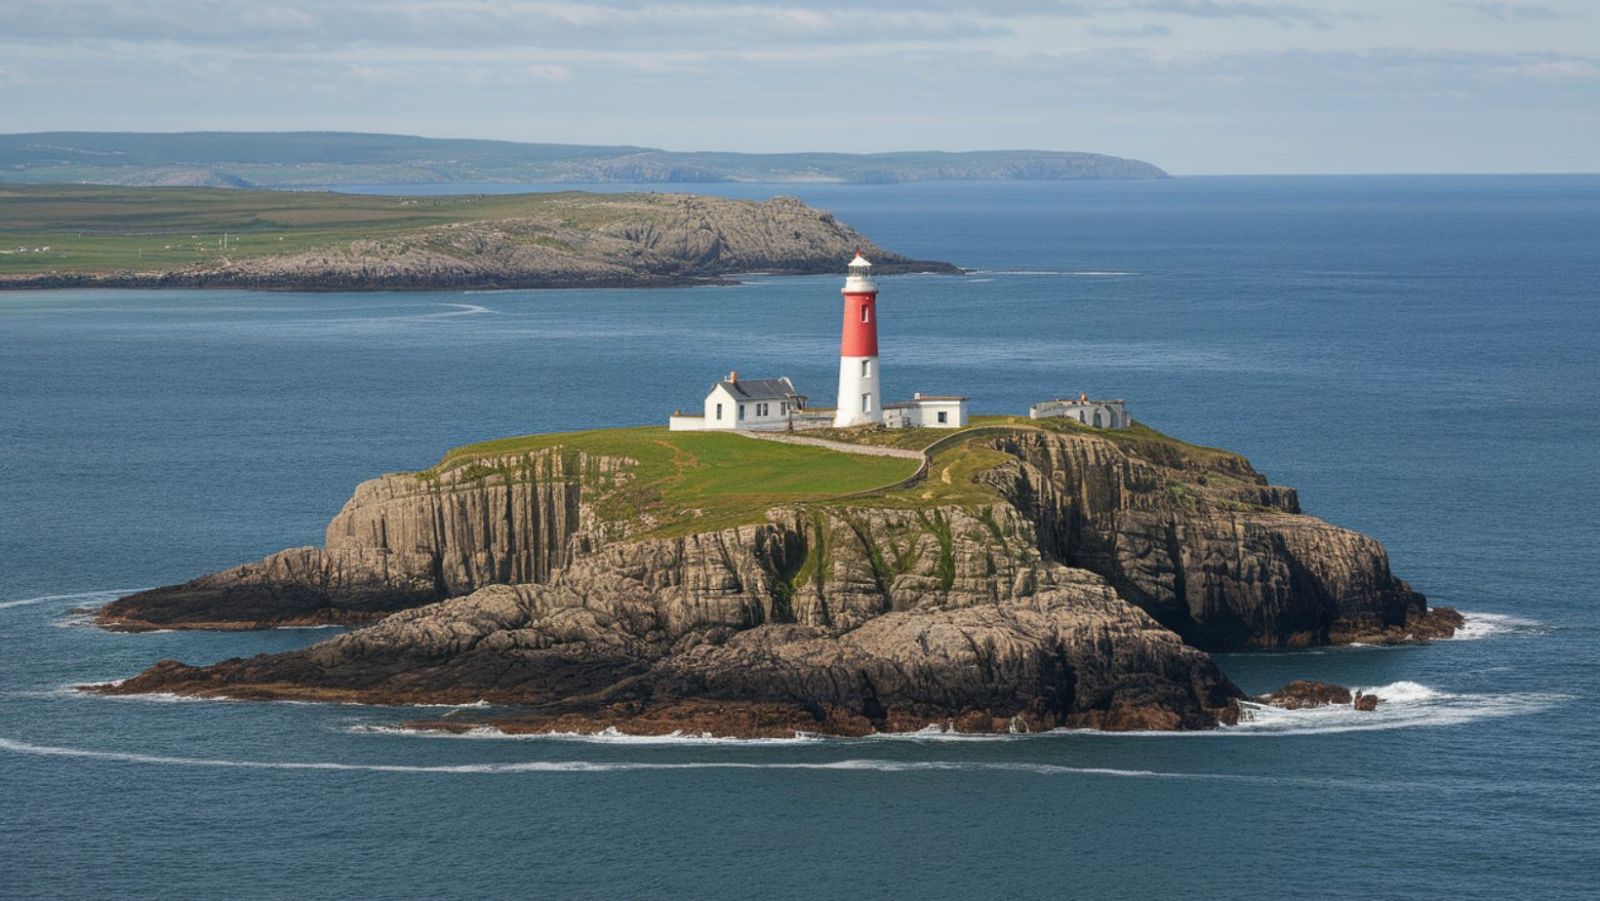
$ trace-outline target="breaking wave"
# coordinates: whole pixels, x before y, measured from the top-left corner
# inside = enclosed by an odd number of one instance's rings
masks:
[[[1450,640],[1473,640],[1508,634],[1538,634],[1544,631],[1543,625],[1537,621],[1507,614],[1461,612],[1466,621]]]
[[[5,609],[29,606],[57,601],[75,601],[108,602],[122,596],[147,590],[142,588],[133,588],[129,589],[109,589],[48,595],[35,597],[0,601],[0,609]]]
[[[893,773],[981,771],[1044,775],[1080,775],[1145,778],[1198,779],[1250,779],[1245,776],[1091,767],[1079,767],[1038,763],[938,761],[902,761],[863,759],[820,762],[751,762],[729,761],[651,762],[541,761],[431,765],[353,763],[325,761],[263,761],[171,756],[53,746],[0,738],[0,751],[26,755],[169,766],[280,770],[306,770],[430,774],[597,773],[687,770],[796,770]]]
[[[546,741],[625,745],[780,745],[813,744],[828,741],[832,737],[806,733],[797,733],[790,737],[752,738],[737,738],[679,731],[658,735],[634,735],[621,732],[614,727],[608,727],[591,733],[567,732],[509,733],[492,726],[480,725],[459,732],[386,725],[360,724],[346,727],[343,731],[356,734],[396,735],[425,738],[464,739],[512,741]]]
[[[1211,733],[1187,733],[1199,735],[1308,735],[1458,725],[1482,719],[1539,713],[1572,698],[1569,694],[1543,693],[1472,694],[1447,692],[1409,681],[1400,681],[1385,685],[1358,689],[1364,693],[1376,695],[1382,700],[1375,711],[1358,711],[1347,705],[1334,705],[1296,710],[1287,710],[1262,704],[1244,703],[1246,718],[1237,725],[1223,728]]]

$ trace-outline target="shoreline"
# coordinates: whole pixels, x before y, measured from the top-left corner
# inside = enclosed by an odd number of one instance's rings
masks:
[[[739,287],[750,283],[741,279],[749,277],[798,277],[828,275],[830,270],[760,270],[709,276],[643,276],[638,278],[552,279],[538,277],[488,278],[482,281],[408,279],[338,282],[308,278],[303,281],[267,279],[255,284],[226,277],[227,273],[75,274],[55,274],[35,276],[0,276],[0,293],[87,290],[145,291],[164,290],[231,290],[255,293],[375,294],[380,293],[464,292],[668,289],[710,287]],[[940,261],[920,261],[897,267],[891,266],[885,274],[965,275],[973,271]]]

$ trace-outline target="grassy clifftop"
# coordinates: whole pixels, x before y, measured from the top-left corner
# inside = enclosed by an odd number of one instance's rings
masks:
[[[1161,460],[1176,468],[1194,467],[1219,477],[1215,464],[1239,459],[1229,452],[1184,443],[1142,424],[1123,430],[1092,429],[1064,419],[1036,421],[1014,416],[978,416],[965,430],[907,429],[831,429],[805,432],[805,436],[873,448],[886,447],[904,451],[933,450],[925,477],[910,485],[903,484],[919,469],[919,461],[902,456],[875,456],[747,437],[725,432],[672,432],[659,426],[506,437],[454,449],[417,477],[431,481],[447,473],[472,478],[517,480],[519,462],[557,447],[595,456],[633,460],[628,477],[595,504],[602,517],[613,522],[648,522],[648,536],[683,535],[761,521],[772,507],[827,502],[829,506],[917,509],[988,504],[1001,501],[999,493],[977,476],[1015,459],[991,445],[994,438],[1017,432],[1079,434],[1107,441],[1143,459]]]
[[[550,448],[568,448],[598,457],[624,458],[635,462],[626,481],[596,504],[599,513],[608,520],[645,519],[654,524],[651,534],[687,534],[760,520],[770,507],[854,494],[905,480],[917,470],[919,461],[902,457],[865,456],[817,447],[762,440],[724,432],[672,432],[661,426],[522,436],[495,440],[450,450],[438,465],[417,475],[428,480],[447,472],[486,478],[507,477],[507,465]]]

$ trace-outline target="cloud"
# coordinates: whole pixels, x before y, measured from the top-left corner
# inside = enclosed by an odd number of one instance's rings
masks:
[[[91,40],[139,43],[160,41],[284,50],[376,45],[471,48],[512,46],[615,47],[630,43],[659,47],[666,43],[698,47],[800,42],[859,43],[885,40],[960,41],[1008,33],[1001,18],[970,4],[941,9],[914,2],[864,15],[859,8],[690,0],[682,5],[551,2],[544,0],[350,0],[334,4],[297,0],[258,5],[208,0],[181,3],[168,0],[58,0],[24,5],[5,15],[4,37],[12,41],[43,42]]]
[[[1119,38],[1136,38],[1167,37],[1172,34],[1171,29],[1163,25],[1151,23],[1141,25],[1121,27],[1111,27],[1094,25],[1089,27],[1089,33],[1098,37]]]
[[[1544,6],[1503,2],[1477,2],[1471,3],[1459,2],[1452,5],[1458,8],[1471,10],[1501,21],[1545,21],[1567,18],[1564,14]]]
[[[1307,24],[1325,24],[1329,17],[1322,12],[1304,6],[1250,2],[1233,2],[1229,0],[1139,0],[1128,4],[1128,8],[1142,12],[1174,15],[1202,19],[1255,19],[1269,21],[1284,25]]]

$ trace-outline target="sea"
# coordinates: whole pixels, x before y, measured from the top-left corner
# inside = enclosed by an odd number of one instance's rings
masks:
[[[1240,451],[1276,483],[1297,486],[1307,512],[1381,539],[1397,572],[1433,601],[1468,614],[1463,633],[1428,645],[1223,654],[1219,664],[1248,693],[1304,678],[1339,682],[1383,696],[1379,710],[1259,711],[1243,725],[1202,734],[1057,733],[977,738],[950,734],[736,741],[697,737],[418,735],[402,728],[411,718],[463,715],[451,709],[84,696],[74,686],[124,678],[163,658],[199,663],[308,646],[332,630],[115,634],[94,629],[81,611],[119,596],[313,543],[360,480],[427,466],[453,445],[510,434],[661,423],[674,408],[694,408],[722,372],[788,377],[817,399],[833,391],[841,276],[745,276],[737,286],[646,290],[287,293],[181,290],[0,292],[0,898],[919,898],[1600,898],[1600,176],[1386,177],[1199,177],[1141,182],[694,186],[693,190],[751,198],[796,194],[902,254],[957,263],[967,274],[882,277],[880,338],[886,396],[960,392],[978,412],[1023,413],[1033,401],[1065,395],[1124,398],[1135,417],[1184,440]]]

